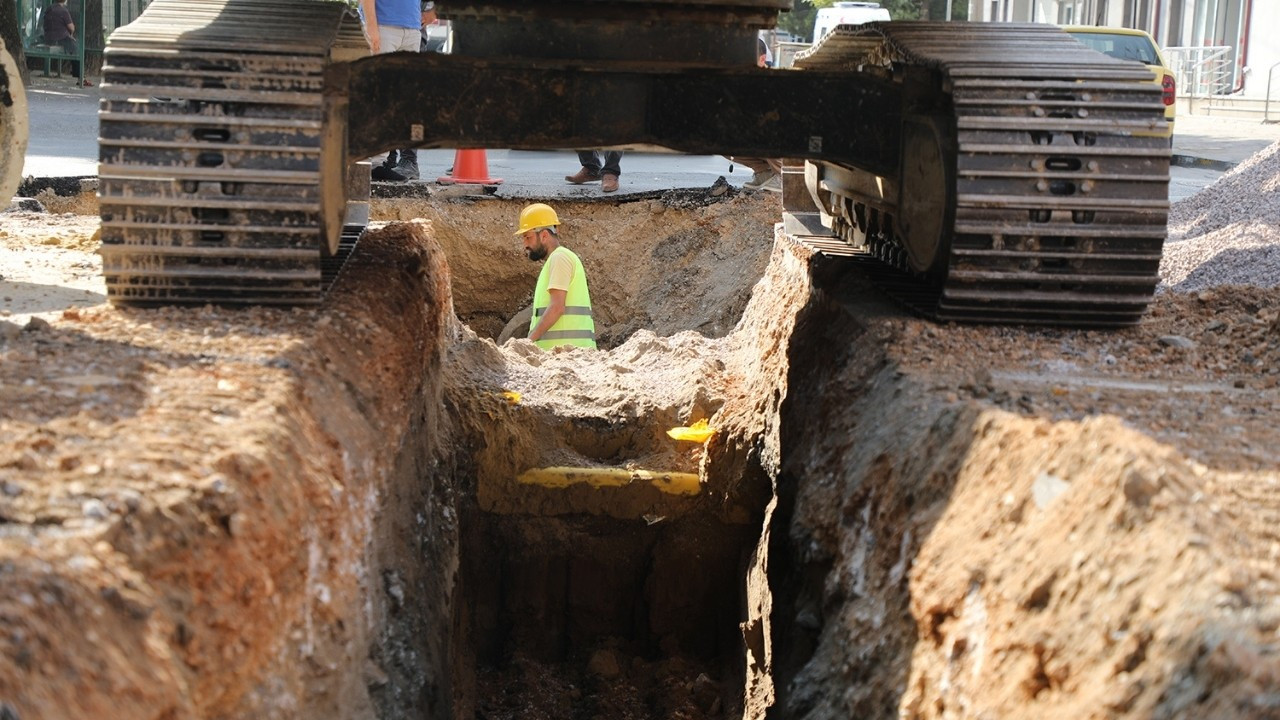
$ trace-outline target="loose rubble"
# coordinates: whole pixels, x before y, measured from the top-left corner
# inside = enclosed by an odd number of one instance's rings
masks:
[[[1190,293],[1222,285],[1234,284],[1268,288],[1280,285],[1280,143],[1275,143],[1246,160],[1203,191],[1174,204],[1169,214],[1169,233],[1161,266],[1162,288]]]

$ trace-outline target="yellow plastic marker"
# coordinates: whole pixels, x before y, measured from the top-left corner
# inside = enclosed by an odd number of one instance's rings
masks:
[[[529,469],[517,477],[517,483],[559,489],[581,484],[586,484],[596,488],[607,487],[624,487],[636,482],[648,482],[664,493],[679,495],[696,495],[701,490],[697,473],[630,470],[618,468],[555,467]]]
[[[667,434],[675,440],[702,443],[715,434],[716,430],[710,427],[705,419],[701,419],[689,426],[685,426],[673,428],[667,431]]]
[[[501,394],[511,405],[518,405],[520,402],[522,397],[520,393],[515,391],[506,390],[501,392]]]

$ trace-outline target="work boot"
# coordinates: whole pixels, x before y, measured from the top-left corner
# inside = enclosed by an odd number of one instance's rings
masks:
[[[781,192],[780,179],[776,182],[770,183],[778,176],[773,170],[755,171],[751,180],[743,184],[743,188],[747,190],[760,190],[762,189]]]
[[[579,185],[601,180],[599,173],[584,166],[574,175],[565,176],[566,182]],[[616,188],[616,177],[615,179],[615,190]]]
[[[374,166],[371,171],[371,179],[381,181],[403,181],[403,177],[396,170],[400,155],[398,150],[391,150],[380,164]]]
[[[403,154],[395,169],[395,173],[401,176],[401,181],[417,181],[421,179],[419,168],[416,159],[411,159]]]
[[[617,191],[619,186],[619,180],[617,175],[609,174],[604,174],[602,177],[602,190],[604,193],[608,193]]]

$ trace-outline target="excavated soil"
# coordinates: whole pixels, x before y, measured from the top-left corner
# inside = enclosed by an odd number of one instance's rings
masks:
[[[93,218],[35,213],[0,214],[0,711],[12,718],[764,718],[1280,718],[1280,429],[1280,288],[1200,284],[1194,293],[1161,292],[1142,325],[1113,332],[939,325],[904,314],[847,265],[815,256],[774,231],[778,198],[729,194],[560,204],[565,244],[581,254],[592,286],[603,350],[541,352],[521,338],[494,343],[529,300],[536,271],[510,233],[518,206],[492,197],[377,201],[373,216],[395,222],[368,234],[322,307],[314,309],[118,309],[105,305],[94,282]],[[520,481],[526,469],[554,467],[697,475],[696,494],[678,496],[640,479],[621,487],[548,487]],[[704,444],[673,441],[666,430],[705,419],[716,432]],[[1211,235],[1220,243],[1231,221],[1215,220]]]

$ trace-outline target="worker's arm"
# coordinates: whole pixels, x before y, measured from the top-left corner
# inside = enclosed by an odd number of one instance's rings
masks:
[[[361,6],[364,19],[366,34],[370,44],[373,53],[377,55],[380,51],[380,34],[376,14],[375,0],[361,0]]]
[[[566,304],[567,290],[549,289],[550,303],[534,330],[529,336],[529,340],[539,340],[556,322],[564,313]]]

